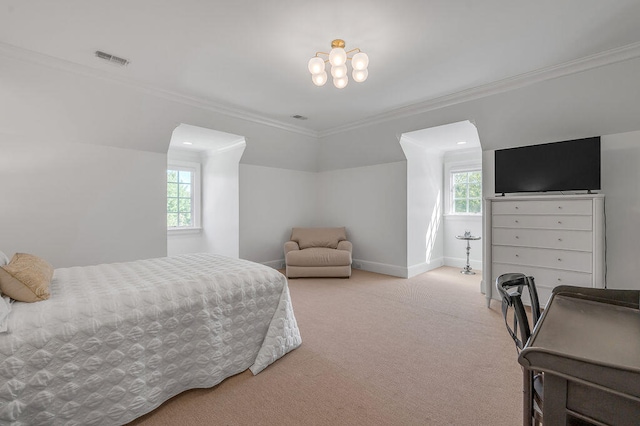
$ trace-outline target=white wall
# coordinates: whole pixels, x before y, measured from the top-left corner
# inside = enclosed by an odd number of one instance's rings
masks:
[[[0,204],[0,243],[5,253],[23,252],[35,254],[47,260],[55,267],[94,264],[166,256],[166,155],[157,153],[102,146],[75,143],[37,144],[14,141],[7,134],[0,138],[0,181],[2,185],[2,200]]]
[[[164,168],[168,143],[176,125],[183,123],[245,136],[247,145],[240,167],[240,256],[259,261],[282,259],[281,246],[292,225],[314,225],[318,216],[326,223],[353,224],[353,237],[359,240],[354,252],[361,261],[407,269],[407,164],[398,140],[401,133],[470,119],[477,126],[483,150],[599,135],[611,135],[639,129],[640,100],[640,59],[631,59],[573,74],[517,87],[461,102],[434,102],[429,106],[371,122],[346,131],[326,134],[319,137],[224,114],[213,106],[191,99],[154,91],[131,82],[123,83],[69,66],[49,66],[45,57],[34,60],[3,57],[0,69],[0,140],[3,183],[16,186],[21,191],[8,190],[0,208],[0,219],[16,228],[2,229],[3,242],[8,236],[11,246],[34,252],[51,252],[57,265],[92,263],[128,257],[145,257],[166,251]],[[39,188],[43,180],[67,184],[55,176],[52,166],[64,164],[84,179],[71,194],[94,205],[126,206],[133,196],[113,192],[113,184],[106,185],[102,167],[134,174],[141,164],[152,181],[140,176],[136,186],[142,213],[157,202],[162,219],[146,213],[144,221],[136,230],[121,226],[124,214],[116,211],[113,222],[98,209],[91,209],[81,202],[75,203],[77,225],[66,223],[58,200]],[[612,213],[615,220],[607,242],[616,255],[626,259],[639,251],[623,231],[637,226],[633,201],[618,202]],[[637,180],[626,180],[634,168],[623,169],[603,161],[605,185],[616,182],[611,191],[635,192]],[[609,277],[633,284],[633,261],[623,264],[616,260],[609,262]],[[625,138],[609,156],[628,149],[630,156],[635,152]],[[129,161],[114,152],[117,147],[127,148]],[[50,239],[40,239],[39,235],[53,236],[61,242],[53,249]],[[154,153],[160,154],[162,175],[155,178],[159,170]],[[50,208],[37,199],[51,204],[53,214],[36,213]],[[40,166],[33,160],[47,156]],[[55,188],[45,182],[48,193]]]
[[[601,140],[602,160],[602,192],[605,196],[606,234],[606,282],[608,288],[629,289],[640,289],[640,192],[638,188],[640,181],[640,131],[603,136]]]
[[[443,154],[438,151],[430,151],[406,138],[401,138],[400,143],[407,160],[407,203],[406,207],[407,225],[407,277],[411,277],[438,267],[444,265],[443,236],[443,224],[442,220],[443,210]]]
[[[162,256],[167,255],[166,206],[166,155],[173,130],[181,123],[193,125],[245,136],[248,144],[242,162],[286,169],[315,171],[317,167],[317,138],[297,132],[221,113],[216,108],[195,100],[149,89],[131,82],[123,83],[101,75],[96,78],[90,69],[57,63],[49,67],[47,58],[38,57],[33,61],[2,56],[0,71],[0,155],[2,183],[9,187],[0,207],[0,220],[11,225],[0,230],[1,251],[24,251],[41,255],[56,266],[65,266]],[[245,245],[250,255],[255,254],[253,248],[265,242],[259,232],[254,241],[251,232],[245,234]],[[200,251],[190,239],[173,240],[175,250]],[[260,204],[262,193],[248,189],[257,200],[245,200],[251,205]],[[288,206],[301,211],[292,215],[303,216],[308,207]],[[272,213],[269,209],[261,208],[261,220]],[[57,195],[60,188],[66,190],[67,200]],[[270,251],[280,244],[275,241],[269,241]],[[127,188],[120,187],[124,179],[129,179]],[[258,255],[251,260],[271,260]],[[266,222],[278,222],[278,218],[267,218]]]
[[[222,150],[206,153],[203,159],[202,177],[203,181],[202,214],[202,221],[203,231],[206,243],[206,251],[234,258],[239,258],[240,231],[239,210],[239,162],[245,148],[244,142]]]
[[[290,238],[292,226],[317,226],[317,173],[308,172],[242,164],[240,164],[240,257],[280,268],[284,259],[283,244]]]
[[[330,171],[318,173],[318,197],[317,208],[318,226],[346,226],[347,236],[353,244],[354,267],[397,276],[407,276],[407,217],[406,213],[407,197],[407,172],[406,161],[392,163]]]

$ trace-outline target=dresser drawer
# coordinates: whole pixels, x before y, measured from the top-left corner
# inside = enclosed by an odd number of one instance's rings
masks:
[[[523,200],[505,201],[494,202],[492,206],[493,214],[499,215],[504,214],[534,214],[571,215],[592,215],[593,207],[591,200]]]
[[[602,288],[602,283],[594,286],[592,274],[551,269],[518,266],[495,263],[492,266],[493,278],[492,282],[494,286],[497,277],[503,274],[517,272],[534,277],[539,300],[541,307],[545,307],[552,293],[553,288],[560,285],[570,285],[584,287],[598,287]],[[522,298],[525,305],[530,305],[530,300],[526,291]]]
[[[520,247],[494,245],[492,249],[492,260],[496,263],[506,263],[514,265],[533,266],[560,269],[581,272],[592,272],[592,252],[547,249]]]
[[[492,219],[493,221],[493,227],[515,228],[550,229],[562,229],[581,230],[592,231],[592,216],[581,216],[569,215],[565,216],[547,215],[494,215]]]
[[[592,251],[593,241],[593,235],[591,231],[561,230],[537,229],[494,228],[492,235],[492,243],[495,245],[506,245],[527,247],[561,249],[584,251]]]
[[[552,289],[559,285],[569,285],[586,287],[590,287],[594,286],[592,273],[577,272],[555,269],[539,268],[527,266],[516,266],[508,264],[494,263],[492,267],[493,281],[494,285],[497,277],[503,274],[517,272],[535,277],[535,283],[537,288],[547,288]]]

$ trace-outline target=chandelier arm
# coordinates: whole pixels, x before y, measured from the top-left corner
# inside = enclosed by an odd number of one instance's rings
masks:
[[[316,52],[315,57],[319,57],[319,55],[327,55],[327,56],[330,54],[326,52],[322,52],[318,51],[320,52]]]
[[[360,48],[355,48],[351,50],[346,52],[347,55],[353,52],[357,51],[359,53],[361,52]]]

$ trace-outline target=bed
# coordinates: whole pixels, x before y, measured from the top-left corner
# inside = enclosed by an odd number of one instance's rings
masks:
[[[254,375],[302,343],[295,318],[285,277],[276,270],[256,263],[209,254],[193,254],[131,262],[56,269],[50,285],[50,299],[34,303],[13,302],[7,321],[7,332],[0,334],[0,424],[31,425],[107,425],[124,424],[151,411],[171,397],[188,389],[212,387],[228,377],[250,369]]]

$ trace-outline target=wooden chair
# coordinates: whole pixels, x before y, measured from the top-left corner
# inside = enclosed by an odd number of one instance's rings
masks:
[[[534,278],[520,273],[508,273],[500,276],[496,279],[496,287],[502,299],[502,311],[507,329],[515,343],[518,354],[523,349],[531,335],[531,331],[540,318],[540,307]],[[543,392],[543,373],[523,369],[524,381],[523,389],[524,407],[523,420],[524,425],[542,424]],[[531,326],[522,299],[522,295],[525,288],[527,288],[531,304],[532,321]],[[514,324],[512,328],[509,323],[510,318]]]

